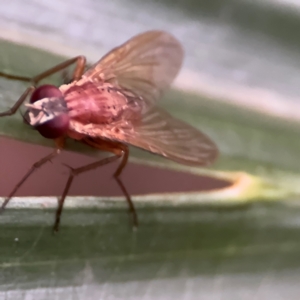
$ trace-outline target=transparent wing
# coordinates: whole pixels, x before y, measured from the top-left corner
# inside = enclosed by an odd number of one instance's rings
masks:
[[[123,122],[123,120],[104,126],[94,124],[90,124],[78,131],[92,138],[106,139],[126,143],[134,146],[165,157],[182,164],[196,166],[203,166],[211,164],[216,158],[218,154],[218,150],[215,144],[206,135],[189,125],[179,120],[174,118],[166,112],[152,107],[143,117],[140,121]]]
[[[183,50],[180,42],[171,35],[162,31],[149,31],[134,37],[118,47],[112,50],[89,69],[86,72],[83,77],[94,81],[109,82],[124,89],[130,90],[147,102],[153,103],[161,97],[164,90],[168,88],[176,76],[181,67],[183,59]]]

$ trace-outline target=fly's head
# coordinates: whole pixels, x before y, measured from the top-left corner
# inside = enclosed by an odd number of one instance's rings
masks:
[[[60,90],[56,87],[52,85],[42,85],[35,90],[31,96],[29,104],[26,104],[27,110],[25,113],[24,118],[25,122],[32,126],[34,129],[38,130],[40,134],[46,138],[55,139],[59,137],[63,136],[67,133],[69,126],[70,119],[68,114],[68,110],[63,96]]]

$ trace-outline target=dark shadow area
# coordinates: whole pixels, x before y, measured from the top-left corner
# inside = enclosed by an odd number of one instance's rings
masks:
[[[131,195],[140,194],[174,192],[204,191],[226,187],[229,183],[225,181],[205,176],[200,176],[179,172],[129,163],[122,174],[123,181]],[[7,196],[22,177],[36,161],[50,153],[51,149],[46,147],[24,143],[2,137],[0,140],[0,196]],[[52,163],[48,163],[33,174],[20,189],[17,195],[22,196],[47,196],[60,195],[66,183],[69,171],[62,163],[68,164],[73,167],[79,167],[95,161],[95,157],[90,157],[82,154],[64,151],[58,158],[54,159]],[[95,170],[90,171],[75,178],[73,185],[71,188],[70,195],[118,196],[122,194],[112,176],[118,165],[118,162]]]

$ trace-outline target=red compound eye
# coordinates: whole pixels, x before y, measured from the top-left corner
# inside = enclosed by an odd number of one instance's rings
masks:
[[[43,124],[36,126],[35,129],[38,130],[41,135],[46,138],[53,139],[60,137],[66,134],[68,130],[69,126],[69,122],[70,120],[68,115],[64,113],[58,116],[57,116],[51,120],[48,121]]]
[[[35,126],[35,129],[39,131],[40,134],[46,138],[53,139],[57,138],[66,134],[68,130],[70,118],[67,113],[63,113],[40,125]],[[63,96],[61,92],[57,87],[53,85],[45,84],[37,88],[32,94],[30,98],[30,103],[34,103],[39,100],[46,98],[62,98]]]
[[[53,85],[46,84],[38,87],[32,94],[30,98],[30,103],[33,103],[44,98],[58,97],[62,97],[62,93],[61,92],[57,87]]]

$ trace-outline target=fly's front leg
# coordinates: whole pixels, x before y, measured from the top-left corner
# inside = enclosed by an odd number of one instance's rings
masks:
[[[85,56],[78,56],[63,62],[47,70],[32,78],[31,81],[34,85],[38,84],[38,82],[64,69],[76,63],[76,64],[72,77],[73,81],[75,80],[79,80],[84,72],[86,64],[86,60]]]
[[[16,112],[19,108],[24,102],[30,94],[34,91],[35,87],[31,86],[32,87],[27,88],[24,93],[23,93],[15,104],[8,110],[4,112],[0,113],[0,117],[9,116],[15,114]]]
[[[0,77],[3,77],[7,79],[20,81],[29,82],[33,79],[30,77],[21,76],[9,74],[8,73],[0,72]]]
[[[85,69],[86,65],[86,60],[85,56],[77,56],[73,58],[65,61],[39,74],[33,77],[30,77],[14,75],[3,72],[0,71],[0,77],[3,77],[8,79],[22,81],[26,82],[30,82],[34,85],[36,85],[42,80],[70,66],[75,63],[76,65],[74,71],[72,75],[72,80],[79,80],[81,77]]]
[[[26,89],[17,102],[11,108],[4,112],[0,113],[0,117],[12,115],[16,113],[16,112],[29,95],[34,91],[37,84],[42,80],[66,68],[75,63],[76,65],[72,77],[73,80],[79,80],[84,72],[86,63],[86,58],[83,56],[78,56],[57,65],[31,78],[27,77],[17,76],[6,74],[0,71],[0,77],[4,77],[10,79],[18,80],[23,81],[29,82],[33,85]]]
[[[9,195],[4,201],[1,206],[0,211],[0,212],[3,211],[10,200],[27,179],[31,176],[31,174],[43,165],[49,161],[50,161],[55,157],[60,154],[62,148],[64,143],[64,139],[60,138],[62,139],[59,139],[55,140],[56,145],[56,149],[51,153],[33,164],[29,171],[27,172],[17,184]]]

